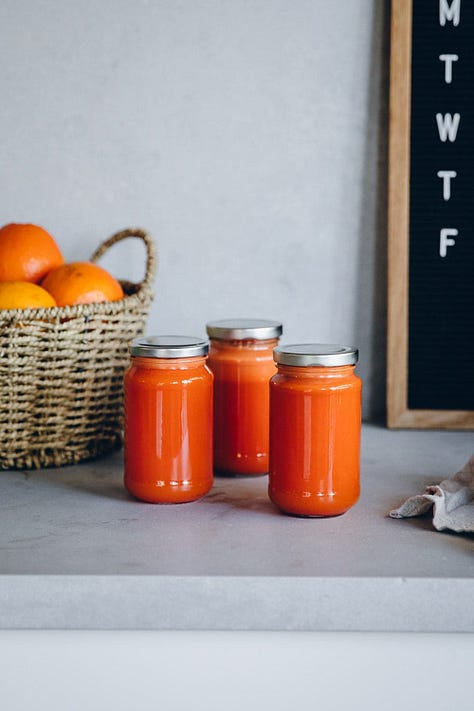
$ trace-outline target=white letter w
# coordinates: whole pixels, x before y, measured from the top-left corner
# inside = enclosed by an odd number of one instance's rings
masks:
[[[449,139],[450,142],[454,142],[456,139],[458,129],[460,121],[460,113],[455,113],[453,117],[450,113],[445,114],[437,113],[436,117],[440,140],[445,143]]]

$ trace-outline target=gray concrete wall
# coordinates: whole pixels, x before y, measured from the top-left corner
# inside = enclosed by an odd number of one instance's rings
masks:
[[[80,0],[2,0],[0,7],[0,146],[0,222],[33,221],[54,233],[68,260],[87,258],[102,238],[127,225],[142,225],[155,234],[162,257],[148,332],[203,333],[206,320],[220,317],[253,315],[284,320],[286,342],[311,340],[355,343],[362,351],[359,371],[365,382],[365,417],[381,418],[385,399],[385,203],[388,3],[384,0]],[[140,278],[143,257],[136,245],[122,246],[103,263],[119,276]]]

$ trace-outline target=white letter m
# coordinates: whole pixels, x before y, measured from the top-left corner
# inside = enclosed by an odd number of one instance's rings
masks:
[[[439,0],[439,21],[441,26],[445,26],[447,21],[452,21],[454,26],[458,26],[460,21],[460,12],[461,0],[451,0],[451,4],[449,4],[449,0]]]

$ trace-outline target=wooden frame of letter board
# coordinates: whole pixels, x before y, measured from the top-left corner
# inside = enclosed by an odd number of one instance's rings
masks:
[[[387,355],[387,426],[393,428],[416,428],[469,429],[474,428],[474,411],[464,411],[408,409],[408,279],[409,257],[410,151],[411,60],[412,14],[412,0],[392,0],[391,36],[390,93],[389,164],[388,229],[388,332]]]

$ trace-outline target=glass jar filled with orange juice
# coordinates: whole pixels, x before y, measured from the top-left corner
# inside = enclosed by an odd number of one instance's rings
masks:
[[[236,475],[264,474],[268,472],[269,456],[269,379],[277,372],[273,359],[273,351],[282,332],[282,324],[276,321],[257,319],[227,319],[207,323],[207,332],[211,339],[209,366],[214,375],[214,468],[217,473]]]
[[[209,491],[213,483],[212,444],[213,376],[206,364],[209,342],[200,338],[177,336],[154,336],[134,340],[131,349],[131,363],[124,380],[125,394],[125,486],[132,495],[141,500],[153,503],[181,503],[198,499]]]
[[[359,499],[360,483],[361,380],[354,372],[359,353],[354,347],[320,344],[283,345],[273,351],[278,371],[270,381],[270,450],[269,497],[283,512],[301,516],[318,517],[335,516],[344,513]]]

